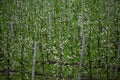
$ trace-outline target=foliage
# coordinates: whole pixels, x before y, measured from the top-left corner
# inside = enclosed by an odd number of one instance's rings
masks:
[[[83,75],[87,76],[90,79],[95,78],[99,78],[103,80],[109,80],[110,78],[114,79],[115,72],[113,69],[114,65],[119,64],[120,56],[120,18],[119,20],[120,14],[120,9],[119,0],[10,0],[3,0],[0,3],[0,72],[1,80],[30,80],[31,78],[33,62],[34,42],[36,42],[37,46],[35,72],[35,80],[77,80],[79,71]],[[79,69],[80,58],[82,41],[82,37],[85,33],[86,36],[84,54],[82,59],[83,63],[82,69]],[[120,76],[117,77],[120,79]],[[116,74],[119,75],[120,73]]]

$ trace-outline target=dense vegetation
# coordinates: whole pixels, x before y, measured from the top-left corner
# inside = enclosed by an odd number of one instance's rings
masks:
[[[120,1],[118,0],[0,0],[0,80],[31,80],[29,79],[36,80],[83,80],[82,78],[86,78],[85,80],[93,80],[97,79],[102,80],[120,80],[120,74],[119,70],[120,62]]]

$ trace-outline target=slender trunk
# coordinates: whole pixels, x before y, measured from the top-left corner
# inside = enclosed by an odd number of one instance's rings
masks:
[[[64,19],[63,18],[64,14],[63,16],[63,11],[61,11],[61,27],[62,25],[59,37],[59,52],[60,56],[59,69],[59,80],[63,80],[62,69],[63,71],[63,55],[62,57],[63,53],[63,37],[64,33],[63,35],[64,31],[64,25],[63,21]],[[62,4],[64,4],[62,0],[61,3]],[[62,10],[63,10],[63,9],[62,8]]]
[[[17,5],[18,12],[16,13],[18,13],[18,17],[20,22],[19,23],[20,31],[20,35],[22,40],[21,41],[21,62],[20,60],[21,66],[21,79],[24,80],[24,75],[25,77],[24,70],[24,37],[23,30],[23,26],[22,13],[22,0],[18,0],[16,1]],[[12,27],[11,25],[11,31],[13,32],[14,23],[12,21],[11,23]],[[12,35],[13,38],[14,34],[14,32]]]
[[[118,65],[115,65],[115,69],[114,73],[115,71],[114,76],[114,80],[117,80],[117,75],[118,69]]]
[[[7,80],[11,80],[10,75],[10,56],[11,58],[10,53],[10,32],[9,28],[10,26],[8,24],[7,28],[8,26],[7,30],[7,34],[6,32],[7,36],[7,49],[6,47],[7,55]],[[7,4],[8,14],[8,20],[10,20],[10,3],[9,5],[10,1],[8,0]]]
[[[43,25],[44,22],[44,16],[45,18],[44,14],[43,9],[44,11],[44,1],[42,1],[41,4],[41,15],[43,18],[41,18],[41,22],[40,33],[40,42],[39,47],[41,54],[41,61],[40,59],[41,63],[41,72],[42,76],[41,74],[41,80],[45,80],[44,79],[43,75],[45,75],[44,72],[44,68],[45,70],[44,65],[45,64],[44,60],[43,47],[43,38],[42,29],[44,26],[43,27],[44,23]]]
[[[91,46],[90,48],[91,38],[91,29],[90,27],[89,40],[88,38],[89,43],[88,41],[88,47],[87,45],[88,49],[88,55],[89,67],[89,80],[92,80],[92,68],[91,55],[91,50],[90,52],[91,48],[90,50]]]
[[[105,57],[106,61],[106,80],[109,80],[109,67],[108,58],[108,54],[107,50],[109,49],[106,49],[106,53]],[[107,39],[106,43],[107,42],[106,46],[107,48],[108,41]]]
[[[80,53],[80,57],[79,68],[80,72],[79,70],[78,80],[82,80],[81,74],[82,64],[82,60],[84,53],[85,40],[85,34],[83,34],[82,47]]]
[[[2,69],[1,63],[4,60],[4,55],[2,54],[3,52],[2,52],[2,46],[4,46],[2,45],[2,32],[1,31],[3,31],[1,30],[1,25],[0,25],[0,67],[1,67],[0,71]],[[1,72],[0,72],[0,76],[3,76],[1,75]],[[1,23],[0,23],[1,24]]]
[[[7,51],[7,80],[11,80],[10,77],[10,49],[9,51],[10,45],[10,41],[9,30],[7,30],[7,49],[6,47]],[[9,28],[8,27],[8,29],[9,29]]]
[[[97,49],[99,57],[98,64],[100,68],[101,64],[101,53],[100,55],[101,51],[100,49],[101,47],[101,43],[100,45],[101,41],[100,39],[101,37],[102,30],[101,23],[101,19],[99,17],[98,24],[99,22],[98,27],[98,49]]]
[[[36,57],[36,41],[34,44],[34,51],[33,56],[33,60],[32,73],[32,80],[34,80],[35,76],[35,69]]]
[[[2,60],[3,62],[5,55],[3,53],[3,49],[2,48],[3,44],[1,43],[3,43],[3,39],[1,38],[3,38],[2,34],[3,36],[2,25],[0,25],[0,66],[2,69],[1,62]],[[2,24],[1,21],[0,24]],[[0,73],[0,75],[1,75],[1,74]]]
[[[114,46],[115,50],[114,49],[115,56],[114,57],[116,60],[116,65],[118,63],[119,65],[118,61],[119,63],[119,58],[118,57],[120,52],[119,49],[119,28],[118,24],[119,20],[117,14],[117,10],[115,9],[117,9],[116,5],[116,1],[115,0],[114,6],[114,10],[115,14],[114,19],[115,17],[114,26],[115,26],[114,30],[115,34],[114,33],[115,38],[114,42],[115,42]],[[118,67],[119,66],[115,65],[114,76],[114,80],[117,80]]]
[[[22,80],[24,80],[25,71],[24,68],[24,38],[22,38],[21,51],[21,76]]]

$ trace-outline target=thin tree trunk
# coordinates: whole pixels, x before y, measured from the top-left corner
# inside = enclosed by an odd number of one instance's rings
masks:
[[[114,80],[117,80],[117,75],[118,69],[118,65],[115,65],[115,71],[113,72],[115,72],[114,76]]]
[[[11,80],[10,75],[10,56],[11,58],[10,53],[10,32],[9,27],[11,26],[8,25],[7,31],[6,35],[7,33],[7,49],[6,47],[7,55],[7,80]],[[8,11],[8,20],[10,20],[10,6],[9,2],[11,1],[8,0],[7,5],[8,9],[7,7]]]
[[[80,54],[80,59],[79,66],[79,70],[83,69],[82,68],[82,60],[84,53],[85,40],[85,34],[83,34],[82,46]],[[82,80],[81,73],[81,71],[79,71],[78,78],[78,80]]]
[[[22,80],[24,80],[24,67],[23,58],[24,46],[25,45],[22,45],[21,54],[21,68],[22,72],[21,75],[22,73],[21,77],[22,75]]]
[[[7,51],[7,80],[10,80],[10,49],[9,51],[10,45],[10,39],[9,41],[10,37],[9,34],[9,30],[7,30],[7,49],[6,47]],[[9,28],[8,27],[8,29],[9,29]]]
[[[59,66],[59,80],[63,80],[62,69],[63,71],[63,55],[62,57],[63,53],[63,37],[64,33],[63,35],[64,30],[64,26],[63,19],[64,21],[63,17],[64,15],[63,14],[63,10],[62,12],[63,8],[61,11],[61,20],[60,18],[61,22],[61,27],[62,25],[59,37],[59,55],[60,59]],[[62,4],[64,4],[62,0],[61,3]]]
[[[34,44],[34,49],[33,60],[32,73],[32,80],[34,80],[35,76],[35,69],[36,57],[36,41]]]
[[[115,64],[114,76],[114,80],[117,80],[118,68],[120,66],[116,65]],[[120,57],[119,52],[120,54],[120,42],[118,45],[117,56],[116,61],[119,62]],[[118,62],[118,64],[119,64],[119,63]]]
[[[91,27],[90,30],[88,42],[88,47],[87,45],[88,49],[88,56],[89,68],[89,80],[92,80],[92,68],[91,55],[91,49],[89,48],[91,48],[90,44],[91,40]]]
[[[44,9],[44,1],[41,1],[41,15],[43,18],[41,18],[41,22],[40,33],[40,42],[39,47],[41,54],[41,70],[42,68],[41,72],[42,76],[41,74],[41,80],[44,80],[44,76],[43,78],[44,72],[44,68],[45,70],[44,65],[45,64],[44,60],[43,47],[43,39],[42,30],[44,23],[43,25],[44,21],[44,12],[43,13]]]
[[[99,22],[98,27],[98,49],[97,49],[99,57],[98,64],[100,68],[101,64],[101,53],[100,55],[101,51],[100,49],[101,47],[101,43],[100,45],[101,41],[100,39],[101,35],[100,33],[102,33],[101,20],[99,17],[98,24]]]
[[[25,73],[24,68],[24,37],[22,38],[21,51],[21,68],[22,72],[21,70],[21,76],[22,80],[24,80]]]
[[[3,60],[2,48],[2,28],[1,27],[3,26],[0,25],[0,62],[2,58]],[[1,21],[0,23],[1,24]],[[1,67],[1,66],[0,65],[0,67]]]
[[[116,1],[115,0],[114,6],[114,10],[115,14],[114,19],[115,17],[114,24],[115,28],[114,29],[115,35],[114,33],[115,39],[114,43],[115,42],[114,46],[115,50],[114,49],[115,57],[114,57],[116,60],[116,64],[118,63],[119,64],[119,57],[118,56],[120,52],[119,47],[120,47],[119,42],[119,26],[118,25],[119,19],[117,15],[117,12],[116,7],[117,9],[116,5]],[[117,80],[118,66],[118,65],[115,65],[114,76],[114,80]]]

